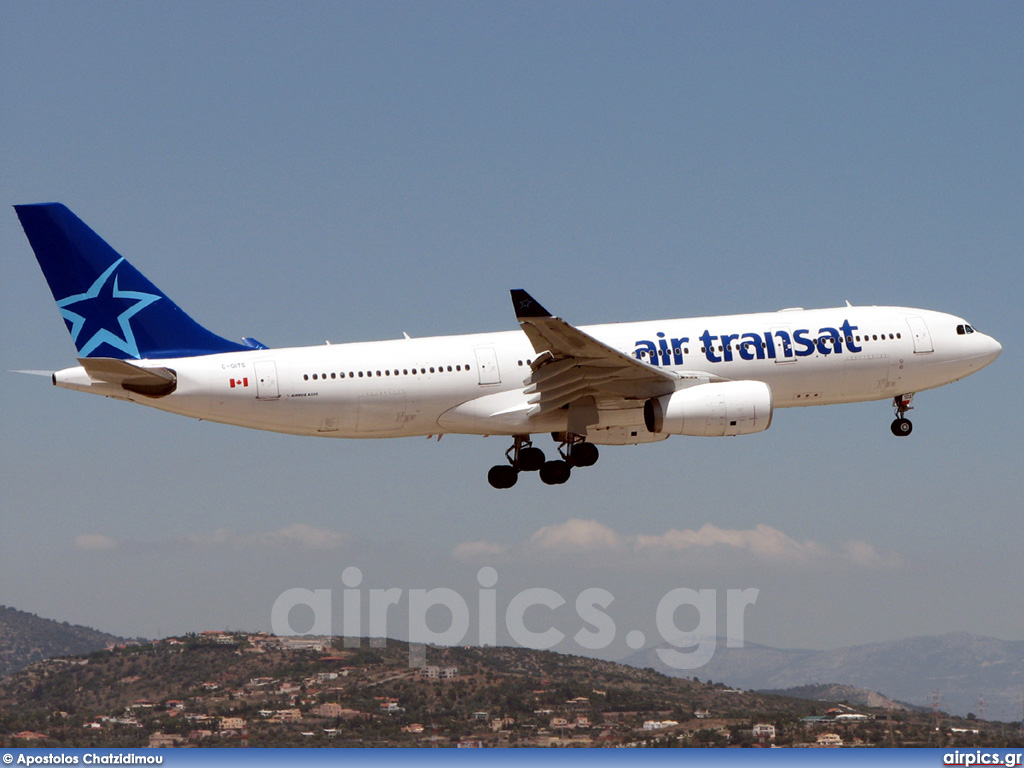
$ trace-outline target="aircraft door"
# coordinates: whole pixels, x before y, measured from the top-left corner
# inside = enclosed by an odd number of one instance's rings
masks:
[[[914,344],[914,354],[932,353],[934,349],[928,328],[924,321],[921,317],[907,317],[906,320],[911,332]]]
[[[271,360],[256,361],[254,365],[256,373],[257,393],[257,399],[266,400],[279,399],[280,395],[275,362]]]
[[[501,381],[496,354],[494,348],[477,348],[475,351],[478,367],[479,375],[479,385],[501,384]]]
[[[794,353],[791,330],[789,326],[773,326],[770,330],[772,343],[775,350],[775,362],[778,364],[791,363],[796,362],[797,359]]]

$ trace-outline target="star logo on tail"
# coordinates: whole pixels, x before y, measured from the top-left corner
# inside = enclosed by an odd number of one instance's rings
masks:
[[[66,297],[56,303],[69,327],[73,340],[82,357],[87,357],[104,343],[135,359],[141,358],[130,321],[133,316],[161,298],[156,294],[120,289],[116,270],[125,259],[120,258],[97,278],[86,292]],[[73,305],[77,311],[70,310]]]

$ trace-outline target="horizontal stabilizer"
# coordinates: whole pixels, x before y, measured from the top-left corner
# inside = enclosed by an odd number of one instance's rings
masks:
[[[241,340],[243,345],[251,349],[260,350],[265,350],[270,348],[261,342],[251,337],[243,337]]]
[[[177,383],[177,375],[172,369],[160,367],[147,368],[116,358],[80,358],[79,362],[91,379],[108,383],[120,385],[124,390],[152,397],[163,397],[175,391]]]

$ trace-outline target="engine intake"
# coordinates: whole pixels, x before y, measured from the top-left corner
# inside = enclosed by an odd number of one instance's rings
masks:
[[[644,406],[644,418],[647,429],[652,433],[697,436],[729,436],[762,432],[770,427],[773,411],[773,400],[770,386],[760,381],[732,381],[728,382],[699,384],[658,398],[648,399]]]

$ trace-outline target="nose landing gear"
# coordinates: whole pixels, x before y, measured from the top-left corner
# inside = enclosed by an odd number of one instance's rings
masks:
[[[904,417],[905,413],[913,408],[911,404],[913,400],[914,394],[909,393],[894,397],[893,402],[896,418],[891,425],[891,430],[894,436],[902,437],[910,435],[912,431],[912,424],[910,420]]]

